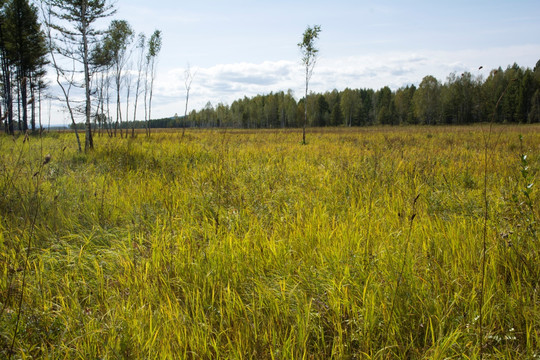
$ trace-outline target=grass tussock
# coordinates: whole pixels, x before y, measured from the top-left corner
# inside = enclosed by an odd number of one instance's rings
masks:
[[[488,168],[488,218],[483,310],[479,312],[484,222],[483,127],[335,129],[310,133],[308,146],[300,146],[296,131],[189,131],[182,137],[180,133],[164,132],[128,140],[97,138],[94,153],[77,154],[72,134],[53,134],[38,138],[0,138],[0,357],[26,358],[315,359],[419,359],[480,358],[499,359],[540,357],[539,243],[538,239],[539,195],[537,183],[540,164],[540,127],[495,127]],[[479,314],[483,314],[482,331],[478,331]]]

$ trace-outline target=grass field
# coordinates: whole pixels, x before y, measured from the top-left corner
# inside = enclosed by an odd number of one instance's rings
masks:
[[[27,139],[0,136],[0,358],[103,359],[463,359],[540,359],[540,244],[538,239],[540,146],[540,126],[495,126],[488,139],[489,125],[470,127],[414,127],[311,130],[303,147],[299,131],[271,131],[209,130],[177,132],[154,132],[149,139],[142,134],[133,139],[95,137],[96,150],[88,154],[77,154],[74,135],[53,133]]]

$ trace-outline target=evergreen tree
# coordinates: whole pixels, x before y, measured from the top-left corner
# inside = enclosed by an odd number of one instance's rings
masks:
[[[429,75],[424,77],[414,95],[413,100],[416,115],[422,123],[428,124],[435,124],[439,122],[441,108],[440,104],[441,86],[440,82],[434,77]]]
[[[399,124],[410,124],[415,123],[413,103],[412,101],[414,93],[417,88],[413,85],[411,86],[407,85],[406,87],[398,89],[395,94],[394,98],[395,110],[395,115]]]
[[[504,73],[504,85],[503,91],[506,91],[500,102],[501,114],[503,122],[517,122],[525,120],[518,118],[519,111],[518,110],[520,86],[523,75],[523,71],[515,62],[511,67],[509,66]]]
[[[395,109],[393,95],[391,89],[387,86],[385,86],[376,93],[376,118],[378,124],[387,124],[394,125]]]
[[[91,66],[91,54],[90,50],[94,44],[101,40],[103,32],[98,30],[94,26],[97,21],[113,14],[115,11],[112,6],[107,0],[45,0],[51,7],[51,14],[59,20],[49,25],[61,35],[63,41],[62,46],[57,45],[56,49],[65,56],[78,62],[83,68],[82,72],[84,75],[83,87],[85,91],[85,106],[84,110],[85,122],[85,152],[93,148],[93,144],[91,120],[91,80],[93,73]]]
[[[332,107],[330,115],[330,125],[332,126],[336,126],[343,125],[344,119],[340,103],[340,101],[336,101]]]
[[[327,126],[328,124],[328,119],[330,112],[330,107],[324,96],[321,94],[317,96],[317,102],[316,109],[317,109],[314,121],[314,125],[317,126]]]
[[[373,89],[361,89],[359,93],[360,93],[361,101],[362,105],[359,112],[359,125],[373,125],[375,122],[375,114],[374,101],[375,93]]]
[[[5,1],[1,0],[0,3],[0,56],[1,60],[3,99],[5,113],[1,113],[0,120],[1,118],[0,124],[5,120],[5,129],[6,133],[13,135],[14,133],[13,109],[11,73],[11,62],[8,54],[7,47],[10,40],[6,33],[6,29],[8,25],[7,18],[5,12]]]
[[[531,101],[531,107],[528,114],[528,118],[527,119],[529,123],[536,123],[540,122],[540,89],[537,89],[533,95]]]
[[[524,73],[521,81],[519,85],[518,101],[516,111],[516,120],[519,122],[528,122],[528,115],[531,109],[532,105],[533,98],[536,88],[534,82],[534,77],[533,72],[528,68]]]
[[[28,103],[34,94],[33,92],[40,80],[45,74],[45,70],[47,49],[44,34],[41,30],[40,24],[38,20],[38,12],[37,8],[26,0],[11,0],[6,3],[4,18],[5,20],[2,33],[4,41],[6,61],[8,62],[7,66],[12,66],[15,73],[15,79],[18,86],[21,103],[21,111],[19,114],[19,130],[24,131],[28,130]],[[35,116],[32,117],[32,130],[36,131],[35,120]],[[28,90],[32,91],[29,99],[28,95]],[[11,71],[8,70],[8,76]],[[35,104],[34,100],[30,101]],[[32,111],[33,115],[36,113]]]
[[[356,92],[348,88],[346,88],[342,93],[340,103],[341,108],[345,123],[346,126],[353,126],[353,117],[355,114],[357,109],[361,103],[360,99]]]

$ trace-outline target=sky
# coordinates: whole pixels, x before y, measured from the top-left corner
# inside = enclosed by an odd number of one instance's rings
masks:
[[[272,1],[246,0],[213,1],[207,0],[185,1],[161,0],[117,0],[114,18],[127,20],[136,32],[149,36],[157,29],[162,30],[163,44],[158,59],[151,117],[158,118],[184,114],[186,93],[184,78],[188,66],[194,75],[189,98],[189,110],[203,108],[208,102],[230,104],[236,99],[274,92],[292,90],[297,100],[303,96],[305,82],[298,45],[307,26],[320,25],[322,30],[316,44],[319,50],[319,57],[310,84],[310,91],[321,92],[351,88],[371,88],[376,90],[388,85],[393,90],[412,84],[418,85],[424,76],[433,75],[443,83],[449,74],[468,71],[475,75],[486,77],[491,69],[515,64],[532,69],[540,58],[540,1],[536,0],[478,0],[429,1],[277,0]]]

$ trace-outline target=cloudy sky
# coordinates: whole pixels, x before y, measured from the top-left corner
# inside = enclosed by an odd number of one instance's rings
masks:
[[[195,75],[191,88],[189,109],[201,109],[209,100],[214,106],[221,102],[229,105],[240,97],[291,89],[298,100],[303,94],[303,73],[297,44],[308,25],[320,24],[322,28],[318,45],[320,56],[309,88],[317,92],[349,87],[378,89],[386,85],[394,89],[409,84],[418,84],[425,75],[433,75],[443,82],[451,72],[469,71],[484,76],[494,67],[505,67],[515,62],[524,67],[533,67],[540,58],[540,1],[536,0],[369,1],[365,0],[275,0],[271,1],[247,0],[203,0],[189,1],[167,0],[116,0],[117,18],[127,20],[137,33],[143,32],[149,35],[157,28],[163,32],[163,46],[159,58],[152,115],[156,117],[183,115],[185,104],[184,72],[189,64]]]

